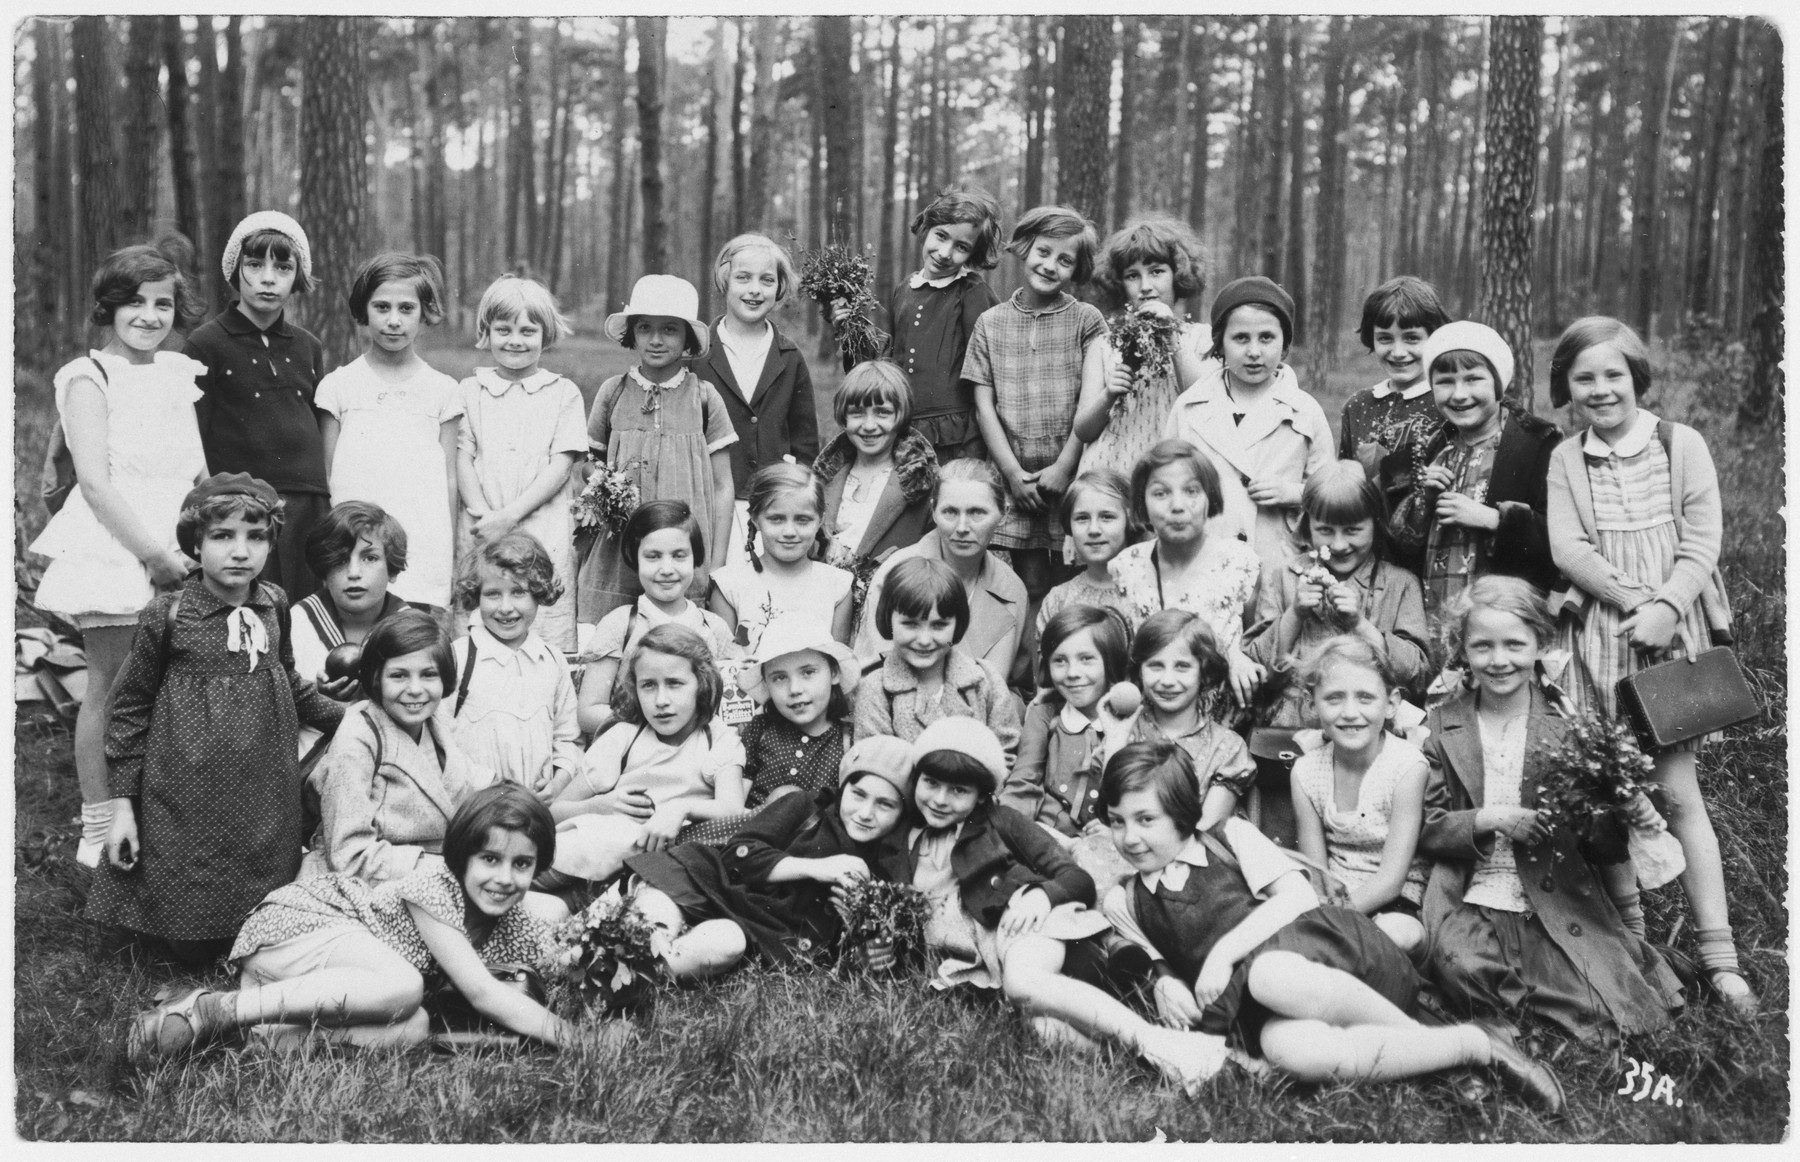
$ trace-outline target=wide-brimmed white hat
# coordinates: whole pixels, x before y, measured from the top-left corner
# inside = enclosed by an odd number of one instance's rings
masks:
[[[662,316],[679,318],[689,326],[697,356],[705,356],[709,347],[709,328],[699,318],[699,298],[697,290],[689,281],[676,276],[653,274],[641,277],[634,286],[630,300],[624,309],[607,317],[604,324],[604,332],[615,341],[623,342],[631,316]]]
[[[764,664],[788,655],[808,651],[819,653],[837,664],[837,683],[847,697],[852,692],[860,673],[853,650],[833,639],[820,618],[785,615],[772,620],[764,629],[754,654],[740,674],[740,680],[746,693],[760,703],[767,700],[767,691],[762,672]]]

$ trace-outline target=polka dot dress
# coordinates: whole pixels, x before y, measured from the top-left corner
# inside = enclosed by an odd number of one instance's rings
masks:
[[[777,788],[796,785],[808,801],[822,790],[835,787],[844,751],[844,730],[831,729],[816,737],[808,737],[778,714],[765,710],[743,726],[741,734],[746,754],[745,774],[749,782],[745,805],[753,810],[745,813],[699,823],[683,831],[681,842],[700,842],[718,846],[727,842]]]
[[[240,623],[237,650],[229,649],[234,608],[193,579],[184,587],[174,624],[168,621],[169,596],[147,606],[116,686],[106,741],[112,795],[135,797],[141,854],[137,867],[125,873],[103,862],[93,881],[87,912],[89,919],[181,941],[229,938],[268,892],[294,879],[301,860],[302,802],[296,756],[298,717],[324,729],[335,725],[344,710],[294,674],[285,599],[278,587],[259,583],[244,608],[260,624],[266,644],[251,654],[252,631]]]

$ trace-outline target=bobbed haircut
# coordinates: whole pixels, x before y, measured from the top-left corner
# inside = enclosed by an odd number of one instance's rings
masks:
[[[895,408],[897,419],[895,431],[895,444],[909,431],[913,407],[912,390],[906,373],[895,363],[885,360],[870,360],[859,364],[846,373],[832,401],[832,413],[840,428],[848,426],[848,411],[886,404]]]
[[[953,644],[961,642],[969,627],[972,613],[962,584],[948,565],[928,557],[911,557],[896,564],[886,578],[876,609],[875,626],[884,638],[893,639],[893,619],[897,615],[918,619],[929,618],[934,612],[955,622]]]
[[[430,651],[446,693],[453,687],[456,670],[449,638],[433,617],[419,610],[408,608],[397,611],[378,622],[364,641],[358,674],[364,693],[380,706],[379,676],[387,664],[395,658],[422,651]]]
[[[209,528],[225,519],[240,518],[252,523],[268,523],[271,545],[284,522],[285,502],[278,498],[272,505],[257,497],[237,493],[211,496],[182,508],[178,517],[176,536],[178,547],[189,557],[198,558],[198,546]]]
[[[458,607],[470,612],[480,605],[483,567],[517,576],[528,588],[534,601],[540,605],[554,604],[563,594],[565,586],[556,578],[554,565],[546,548],[534,535],[516,530],[499,538],[482,542],[463,555],[456,572],[454,594]]]
[[[688,535],[696,568],[705,565],[705,546],[702,532],[687,502],[676,500],[659,500],[642,503],[628,519],[620,538],[620,553],[627,566],[635,572],[638,566],[638,553],[643,541],[654,532],[672,528],[684,530]]]
[[[263,228],[255,231],[246,236],[239,248],[238,257],[227,278],[227,283],[241,294],[243,290],[240,280],[243,264],[246,259],[255,258],[271,261],[291,263],[295,269],[291,293],[305,293],[314,289],[313,279],[307,274],[299,251],[292,238],[278,230]]]
[[[977,483],[986,486],[992,495],[997,510],[1004,515],[1008,507],[1008,495],[998,469],[991,461],[966,457],[960,457],[940,466],[930,497],[933,511],[939,502],[943,486],[950,483]]]
[[[785,300],[797,284],[798,277],[788,251],[766,235],[755,233],[745,233],[732,238],[720,251],[714,264],[713,285],[722,296],[727,292],[731,270],[736,259],[743,254],[765,250],[773,256],[776,268],[776,290],[775,301],[779,303]]]
[[[1142,667],[1150,659],[1171,645],[1180,644],[1194,656],[1198,665],[1202,693],[1222,683],[1228,677],[1228,666],[1217,645],[1216,638],[1207,622],[1187,610],[1166,609],[1151,615],[1138,628],[1131,642],[1130,661],[1132,678],[1142,686]]]
[[[359,540],[365,537],[383,550],[390,581],[404,571],[407,563],[408,537],[400,522],[379,505],[363,501],[347,501],[333,506],[308,533],[304,546],[304,555],[309,568],[320,580],[349,561]]]
[[[1129,666],[1129,634],[1123,616],[1115,609],[1079,604],[1061,609],[1047,621],[1041,635],[1035,682],[1046,700],[1058,706],[1063,700],[1051,678],[1050,662],[1053,655],[1068,639],[1085,630],[1091,631],[1094,643],[1103,663],[1104,686],[1108,688],[1126,679]]]
[[[1074,209],[1063,206],[1040,206],[1027,211],[1015,225],[1007,250],[1022,261],[1027,257],[1036,240],[1041,237],[1059,241],[1074,237],[1078,241],[1074,258],[1073,282],[1078,285],[1087,283],[1093,274],[1098,241],[1096,228],[1091,221]]]
[[[1141,538],[1144,526],[1139,522],[1132,500],[1131,482],[1115,469],[1102,467],[1081,472],[1071,483],[1064,494],[1058,508],[1059,517],[1065,530],[1071,526],[1073,513],[1082,495],[1089,492],[1112,496],[1117,499],[1125,516],[1127,545]]]
[[[986,190],[973,186],[952,185],[945,188],[915,216],[910,226],[910,233],[917,237],[935,226],[961,223],[975,225],[976,235],[967,267],[982,270],[991,269],[998,265],[1002,242],[999,204]]]
[[[754,551],[758,530],[754,522],[781,497],[798,493],[810,498],[815,516],[822,517],[824,509],[824,481],[808,466],[783,461],[768,465],[756,471],[751,477],[747,501],[749,517],[746,536],[746,554],[756,572],[763,572],[762,559]],[[823,545],[816,535],[809,556],[816,558],[821,555]]]
[[[1204,257],[1200,240],[1186,223],[1168,216],[1151,216],[1134,220],[1107,237],[1101,249],[1094,276],[1096,284],[1111,305],[1122,306],[1126,298],[1123,282],[1127,271],[1132,265],[1161,263],[1171,268],[1174,296],[1182,301],[1202,295],[1206,286]]]
[[[477,349],[488,350],[491,324],[499,320],[529,319],[541,329],[543,349],[548,349],[572,332],[571,322],[560,312],[554,295],[543,283],[531,278],[509,273],[501,276],[485,289],[477,307]]]
[[[368,325],[368,304],[380,287],[388,282],[406,282],[411,284],[419,300],[422,322],[428,326],[436,325],[443,319],[446,296],[444,275],[438,260],[434,256],[388,251],[376,255],[361,264],[354,275],[347,299],[350,316],[357,325]]]
[[[628,655],[614,688],[613,709],[620,720],[639,726],[649,725],[636,692],[636,668],[645,653],[655,653],[688,661],[695,677],[697,689],[695,722],[702,727],[711,721],[720,703],[723,685],[722,677],[705,640],[694,630],[678,624],[664,623],[648,630]]]
[[[1186,464],[1200,484],[1208,506],[1207,519],[1219,516],[1224,510],[1222,485],[1218,469],[1204,452],[1191,442],[1175,438],[1166,438],[1153,445],[1138,461],[1132,471],[1130,497],[1132,517],[1144,528],[1151,528],[1146,502],[1146,494],[1152,477],[1160,470],[1174,464]]]
[[[1105,765],[1099,787],[1099,811],[1108,817],[1126,794],[1148,789],[1154,791],[1157,801],[1182,834],[1193,834],[1201,816],[1202,804],[1200,786],[1191,757],[1178,744],[1159,738],[1127,743]]]
[[[129,246],[109,254],[95,270],[90,289],[95,303],[89,319],[95,326],[110,327],[118,309],[134,300],[142,283],[173,279],[175,328],[186,327],[201,317],[206,305],[194,289],[186,273],[195,254],[192,245],[182,234],[170,233],[158,238],[154,243]]]
[[[941,783],[974,789],[985,799],[993,792],[994,775],[984,764],[969,754],[950,750],[935,750],[919,756],[914,765],[915,774],[928,776]],[[916,789],[913,808],[916,812]]]
[[[1465,648],[1470,617],[1476,609],[1487,609],[1515,616],[1530,628],[1542,648],[1554,642],[1555,626],[1544,592],[1522,578],[1498,574],[1486,574],[1476,578],[1450,602],[1443,630],[1446,655],[1452,662],[1466,665]]]
[[[1550,393],[1553,406],[1562,407],[1570,403],[1569,375],[1576,359],[1589,348],[1609,343],[1617,347],[1624,358],[1631,376],[1635,395],[1640,399],[1648,393],[1652,380],[1647,347],[1637,332],[1620,320],[1606,316],[1586,316],[1570,324],[1559,338],[1552,356],[1550,371]]]
[[[1357,334],[1366,349],[1373,351],[1375,330],[1379,328],[1407,329],[1418,328],[1429,334],[1451,321],[1436,291],[1431,284],[1415,276],[1403,275],[1385,281],[1367,296],[1364,302]]]
[[[1485,369],[1494,382],[1497,395],[1505,392],[1495,365],[1485,356],[1470,349],[1457,349],[1442,353],[1435,358],[1427,370],[1427,378],[1440,374],[1453,374],[1474,369]]]
[[[697,331],[692,323],[677,316],[657,316],[646,314],[631,314],[626,317],[624,330],[620,340],[622,347],[635,350],[635,328],[643,321],[654,318],[675,318],[682,323],[686,337],[682,351],[683,357],[693,357],[699,355],[702,332]]]
[[[1389,692],[1400,688],[1397,674],[1386,651],[1360,636],[1353,634],[1339,634],[1325,640],[1303,655],[1296,670],[1296,679],[1301,689],[1315,691],[1328,670],[1335,665],[1350,665],[1376,674]]]
[[[442,849],[445,865],[459,881],[465,877],[469,861],[482,850],[490,833],[496,829],[523,835],[535,846],[538,869],[547,869],[555,858],[555,822],[548,809],[538,798],[518,784],[501,781],[474,792],[458,806],[446,828]]]
[[[1303,489],[1296,535],[1302,545],[1311,545],[1313,524],[1348,525],[1367,520],[1373,522],[1375,559],[1386,560],[1390,552],[1387,530],[1388,508],[1379,483],[1368,475],[1359,462],[1351,460],[1337,460],[1326,465],[1308,477]]]

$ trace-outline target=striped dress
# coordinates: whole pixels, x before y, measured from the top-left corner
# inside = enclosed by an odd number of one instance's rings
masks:
[[[1679,536],[1673,506],[1670,462],[1661,441],[1652,437],[1634,456],[1597,456],[1585,447],[1583,457],[1594,501],[1598,552],[1640,587],[1648,600],[1668,578],[1675,562]],[[1638,653],[1618,631],[1628,613],[1604,601],[1591,601],[1585,620],[1578,625],[1565,618],[1559,630],[1559,646],[1577,651],[1587,666],[1594,688],[1591,692],[1579,682],[1570,683],[1572,699],[1582,713],[1597,708],[1609,715],[1617,714],[1616,683],[1658,659]],[[1681,612],[1673,656],[1680,657],[1710,647],[1712,639],[1700,601]]]

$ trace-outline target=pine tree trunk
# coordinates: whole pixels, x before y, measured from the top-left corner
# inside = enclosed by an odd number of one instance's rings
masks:
[[[1460,302],[1467,304],[1476,301],[1479,289],[1477,282],[1477,263],[1472,251],[1478,231],[1477,214],[1478,196],[1477,192],[1485,165],[1483,146],[1488,103],[1489,71],[1485,50],[1490,35],[1484,24],[1482,36],[1483,48],[1483,63],[1477,86],[1475,132],[1471,137],[1468,155],[1468,190],[1461,223],[1457,270]],[[1533,162],[1535,166],[1535,135],[1533,145]]]
[[[1263,192],[1263,174],[1265,159],[1260,154],[1261,137],[1258,131],[1267,101],[1267,47],[1265,43],[1245,62],[1251,78],[1246,87],[1235,140],[1235,164],[1233,208],[1232,265],[1233,270],[1244,270],[1254,262],[1258,250],[1257,233],[1261,220],[1258,213],[1260,196]]]
[[[511,98],[512,118],[509,135],[509,227],[506,250],[508,265],[528,264],[538,233],[537,211],[535,121],[532,100],[532,33],[530,17],[514,18],[512,90]]]
[[[168,76],[167,107],[175,228],[199,246],[201,240],[201,211],[197,188],[197,156],[191,123],[191,92],[187,75],[188,51],[179,16],[162,16],[160,20],[163,57]],[[209,253],[201,252],[203,258],[211,259]],[[202,268],[210,266],[210,261],[203,261]]]
[[[1564,161],[1568,114],[1569,68],[1568,42],[1571,17],[1561,19],[1556,41],[1557,69],[1547,147],[1545,213],[1546,240],[1539,258],[1540,276],[1537,281],[1537,325],[1543,329],[1554,330],[1562,326],[1559,300],[1562,284],[1561,256],[1566,209],[1564,205]]]
[[[730,104],[732,201],[731,206],[731,232],[735,234],[745,232],[749,225],[744,206],[747,187],[747,169],[744,96],[747,67],[747,28],[745,17],[735,17],[734,55]]]
[[[638,44],[637,92],[640,150],[639,155],[642,208],[642,256],[646,273],[665,273],[668,267],[668,226],[663,205],[662,142],[663,76],[667,35],[668,17],[634,17]]]
[[[301,103],[299,204],[305,208],[313,265],[322,285],[314,292],[297,298],[302,323],[322,340],[329,364],[338,365],[354,356],[356,330],[343,306],[352,271],[365,256],[369,233],[369,162],[365,140],[369,118],[367,73],[360,19],[316,16],[302,21],[300,35],[303,94]]]
[[[221,250],[230,233],[246,214],[245,181],[245,134],[243,113],[245,78],[240,16],[234,15],[227,18],[223,33],[225,56],[218,75],[217,151],[211,192],[216,208],[214,216],[216,244]]]
[[[1705,163],[1699,197],[1696,201],[1698,227],[1690,244],[1693,251],[1692,272],[1687,293],[1687,308],[1693,315],[1709,314],[1713,303],[1712,265],[1719,212],[1720,175],[1727,146],[1733,90],[1740,69],[1739,48],[1741,20],[1727,17],[1716,20],[1723,42],[1717,67],[1708,70],[1714,85],[1714,96],[1708,120],[1710,131],[1707,135]]]
[[[1117,228],[1131,217],[1135,192],[1134,149],[1137,132],[1135,114],[1141,71],[1141,25],[1136,17],[1126,17],[1123,21],[1123,31],[1120,43],[1121,73],[1120,128],[1115,156],[1113,187],[1112,227]]]
[[[1267,175],[1261,195],[1263,204],[1261,271],[1270,279],[1279,279],[1283,270],[1282,210],[1282,190],[1285,176],[1281,163],[1287,141],[1286,111],[1290,95],[1299,86],[1290,86],[1288,78],[1288,57],[1294,34],[1294,17],[1271,16],[1265,29],[1264,42],[1267,47],[1269,96],[1262,153],[1267,162]]]
[[[1206,203],[1209,172],[1209,132],[1211,97],[1212,50],[1208,26],[1202,21],[1198,42],[1196,67],[1193,74],[1193,167],[1187,207],[1187,220],[1198,236],[1204,236],[1206,221]]]
[[[563,85],[563,96],[556,111],[559,127],[555,144],[555,163],[548,193],[548,210],[550,217],[549,240],[546,257],[547,281],[552,290],[561,294],[567,214],[569,197],[568,184],[573,150],[574,92],[576,83],[571,76]],[[708,278],[703,284],[711,285]]]
[[[121,239],[147,242],[157,206],[158,166],[163,118],[158,115],[162,105],[159,18],[141,14],[130,17],[125,58],[125,106],[121,137],[120,176]]]
[[[1406,102],[1401,173],[1401,191],[1394,270],[1418,270],[1416,239],[1419,211],[1416,177],[1419,171],[1418,159],[1418,116],[1416,95],[1422,87],[1422,32],[1415,30],[1410,37],[1410,70],[1406,73],[1401,92]]]
[[[776,161],[774,143],[775,121],[779,97],[774,71],[779,51],[780,18],[771,16],[755,16],[753,30],[754,78],[744,211],[746,225],[753,229],[765,227],[771,195],[773,167]]]
[[[1783,72],[1780,36],[1760,19],[1749,29],[1765,46],[1761,80],[1756,96],[1758,114],[1762,122],[1763,140],[1756,170],[1755,195],[1749,229],[1746,298],[1750,316],[1746,339],[1753,369],[1738,414],[1739,428],[1757,428],[1772,420],[1782,422],[1785,412],[1785,375],[1781,364],[1784,345],[1784,268],[1783,235],[1785,207],[1783,197],[1784,129]]]
[[[1663,140],[1676,59],[1678,17],[1647,17],[1643,19],[1642,88],[1639,104],[1641,119],[1633,165],[1632,236],[1626,280],[1630,293],[1628,320],[1646,340],[1650,339],[1657,304],[1658,228],[1662,213],[1661,185]]]
[[[219,145],[219,72],[217,62],[217,33],[211,15],[199,15],[193,49],[199,66],[195,104],[201,227],[200,236],[194,239],[199,252],[206,255],[221,254],[233,223],[225,225],[226,234],[218,234],[219,194],[215,186]],[[216,303],[223,305],[236,295],[223,280],[223,272],[208,262],[204,275],[205,285],[211,288],[209,297]],[[298,165],[292,132],[285,141],[277,134],[271,144],[271,168],[278,164]],[[278,186],[288,188],[288,181],[283,179]]]
[[[1185,209],[1183,192],[1190,188],[1190,171],[1188,163],[1191,135],[1190,58],[1192,19],[1187,13],[1175,17],[1176,26],[1172,37],[1166,26],[1160,36],[1160,48],[1166,55],[1173,39],[1176,76],[1173,97],[1173,125],[1171,140],[1170,160],[1173,164],[1171,204],[1172,212],[1178,213]]]
[[[1056,96],[1057,199],[1096,221],[1104,216],[1107,201],[1111,72],[1115,44],[1111,16],[1071,16],[1062,20],[1067,86],[1060,86]]]
[[[81,227],[86,244],[85,260],[78,266],[91,272],[102,258],[120,245],[121,216],[113,92],[116,75],[108,53],[109,34],[103,16],[80,16],[71,23],[76,86],[75,123],[79,158]]]
[[[725,58],[726,23],[723,17],[714,20],[714,40],[710,62],[710,83],[707,97],[702,104],[702,125],[705,137],[704,173],[700,195],[700,252],[705,269],[710,271],[718,242],[716,216],[720,150],[723,143],[721,123],[724,119],[725,88],[729,74]],[[710,318],[713,311],[711,300],[713,281],[709,276],[695,280],[701,298],[702,318]]]
[[[68,255],[59,253],[58,241],[63,235],[61,197],[67,190],[66,169],[58,172],[58,134],[56,94],[60,86],[62,67],[59,30],[51,21],[37,20],[32,27],[33,57],[31,66],[33,150],[33,227],[30,237],[19,241],[30,248],[33,298],[37,327],[22,328],[18,338],[23,342],[34,341],[42,354],[57,342],[66,316],[59,292],[58,264],[73,265]]]
[[[1419,227],[1419,241],[1414,252],[1415,265],[1421,268],[1428,280],[1442,285],[1446,266],[1440,243],[1443,219],[1442,204],[1444,189],[1444,155],[1448,142],[1446,128],[1449,97],[1445,17],[1431,17],[1423,39],[1423,54],[1426,106],[1422,131],[1425,136],[1425,195]]]
[[[1333,16],[1321,62],[1322,88],[1319,149],[1320,171],[1316,215],[1312,290],[1306,301],[1309,320],[1308,377],[1318,382],[1336,362],[1336,336],[1331,324],[1332,303],[1341,292],[1342,269],[1338,261],[1340,237],[1344,229],[1343,212],[1344,193],[1342,175],[1344,148],[1342,143],[1345,74],[1347,70],[1349,23],[1345,16]]]
[[[819,16],[814,19],[815,44],[820,67],[821,125],[825,148],[825,189],[824,220],[826,241],[860,250],[861,238],[857,226],[856,206],[859,200],[862,115],[851,65],[852,33],[849,16]]]
[[[1306,270],[1307,247],[1304,226],[1306,151],[1306,76],[1304,34],[1296,30],[1293,41],[1293,58],[1290,69],[1290,96],[1288,157],[1289,165],[1288,239],[1284,285],[1297,304],[1308,302]],[[1310,334],[1305,321],[1306,311],[1301,309],[1294,320],[1294,341],[1296,345],[1305,342]]]
[[[1517,369],[1506,398],[1529,412],[1533,398],[1531,269],[1539,115],[1538,90],[1543,44],[1542,17],[1495,16],[1489,37],[1489,114],[1486,127],[1487,172],[1483,190],[1481,292],[1476,315],[1500,332],[1514,352]]]
[[[543,189],[533,200],[538,207],[538,220],[529,242],[533,266],[542,280],[554,287],[554,282],[549,273],[552,262],[551,253],[555,246],[561,159],[558,149],[562,136],[562,122],[571,112],[569,106],[572,87],[567,73],[560,20],[551,19],[547,52],[548,70],[546,118],[548,130],[544,146],[542,167]]]
[[[899,143],[900,69],[900,18],[890,18],[888,43],[884,46],[888,73],[886,101],[884,112],[882,149],[883,176],[881,189],[876,284],[878,291],[883,293],[897,280],[896,259],[896,189]]]

